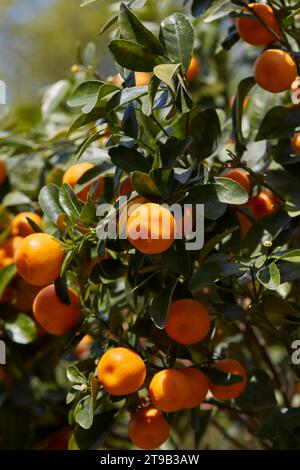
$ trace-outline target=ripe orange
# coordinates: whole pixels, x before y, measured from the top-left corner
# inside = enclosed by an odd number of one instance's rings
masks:
[[[251,183],[248,172],[241,168],[228,168],[222,172],[220,176],[230,179],[240,184],[245,190],[248,194],[251,192]]]
[[[69,184],[74,190],[77,183],[82,176],[89,170],[95,166],[91,163],[87,162],[82,162],[73,165],[68,168],[64,174],[63,179],[63,183]],[[77,193],[78,198],[83,201],[87,201],[90,188],[92,187],[94,183],[90,183]],[[99,198],[103,191],[104,181],[103,177],[98,177],[98,186],[94,194],[93,198],[95,199]]]
[[[181,374],[182,373],[189,379],[191,388],[189,396],[185,404],[185,408],[190,409],[200,405],[205,398],[208,392],[209,382],[205,374],[198,369],[193,367],[188,367],[186,368],[180,369]]]
[[[27,219],[31,219],[34,223],[40,227],[42,226],[42,221],[41,217],[37,214],[30,212],[22,212],[15,216],[12,222],[12,230],[11,232],[13,236],[16,236],[25,237],[31,234],[35,233],[35,232],[32,228]]]
[[[0,247],[0,269],[1,269],[13,263],[14,261],[14,256],[23,239],[22,237],[12,237],[5,241]]]
[[[23,239],[15,254],[14,260],[19,274],[24,280],[31,284],[38,286],[44,286],[56,280],[60,275],[62,264],[64,260],[64,253],[61,248],[59,242],[49,234],[41,233],[35,233]]]
[[[148,72],[135,72],[135,82],[136,86],[147,86],[149,83],[152,77],[152,73]]]
[[[17,281],[15,295],[15,301],[14,305],[15,309],[21,312],[31,312],[35,298],[41,289],[40,287],[31,285],[21,278],[20,277]]]
[[[5,162],[2,160],[0,160],[0,185],[1,185],[5,182],[7,175],[7,171]]]
[[[36,297],[33,304],[33,312],[35,319],[44,330],[53,335],[60,336],[64,334],[74,326],[76,325],[80,318],[81,313],[80,302],[79,298],[76,292],[69,288],[68,289],[68,293],[70,301],[70,305],[64,304],[57,296],[54,285],[49,285],[41,290]]]
[[[131,179],[132,178],[128,177],[121,183],[119,193],[120,196],[126,196],[132,192],[134,191],[133,185],[132,184]]]
[[[136,447],[147,450],[158,448],[166,441],[169,435],[169,425],[162,415],[157,409],[150,407],[151,408],[142,409],[132,414],[128,426],[128,433],[130,438]]]
[[[298,132],[294,134],[291,140],[291,145],[293,150],[296,154],[300,154],[300,132]]]
[[[167,320],[165,327],[168,336],[180,344],[187,345],[192,345],[204,339],[207,335],[210,329],[211,321],[207,308],[201,303],[193,299],[181,299],[171,303],[169,310]]]
[[[243,381],[239,382],[229,385],[216,385],[209,381],[209,388],[214,397],[221,400],[228,400],[236,398],[240,396],[243,392],[245,388],[247,383],[246,376],[246,372],[244,368],[237,360],[231,359],[224,359],[214,363],[214,367],[225,373],[229,374],[236,375],[243,377]]]
[[[135,392],[141,388],[146,378],[146,367],[141,357],[135,352],[129,349],[122,347],[116,347],[105,352],[98,363],[98,375],[99,381],[107,392],[113,395],[127,395]]]
[[[276,37],[246,8],[243,9],[252,17],[240,17],[235,20],[236,28],[241,38],[246,42],[253,45],[265,45],[270,44],[276,40]],[[282,36],[281,30],[274,11],[270,6],[263,3],[250,3],[249,5],[253,10],[262,20],[270,28],[278,35]]]
[[[243,238],[246,236],[250,229],[252,225],[252,223],[246,215],[240,212],[237,212],[236,215],[239,221],[242,237]]]
[[[191,393],[191,387],[190,380],[180,371],[172,369],[164,369],[154,375],[150,383],[149,388],[150,399],[155,407],[165,412],[172,412],[177,411],[185,407],[186,403],[187,403]]]
[[[297,75],[297,66],[294,60],[287,52],[276,49],[268,49],[261,54],[256,60],[254,66],[254,77],[258,85],[269,92],[276,93],[288,90],[295,79]]]
[[[198,57],[199,56],[193,55],[188,69],[186,73],[186,77],[189,82],[192,81],[194,81],[198,76],[200,72],[201,64],[200,66],[200,61]]]
[[[173,216],[167,208],[154,203],[146,203],[135,209],[128,219],[126,228],[127,238],[132,245],[141,252],[145,254],[159,254],[165,251],[173,244],[175,235],[175,221]]]
[[[94,342],[94,338],[90,335],[86,334],[77,345],[74,350],[76,357],[81,360],[86,358],[89,354],[91,350],[91,347]]]
[[[266,189],[262,189],[257,195],[249,199],[249,205],[254,217],[257,219],[260,219],[266,216],[276,212],[280,209],[281,202],[270,190]]]

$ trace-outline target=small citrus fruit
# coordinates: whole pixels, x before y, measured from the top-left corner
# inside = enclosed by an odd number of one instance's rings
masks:
[[[15,236],[25,237],[31,234],[35,233],[35,232],[29,223],[27,219],[29,219],[33,221],[37,226],[41,227],[42,225],[42,221],[41,217],[37,214],[30,212],[22,212],[15,216],[12,222],[11,231],[12,235]]]
[[[158,448],[166,441],[169,435],[169,425],[158,410],[152,407],[142,409],[132,414],[128,426],[128,433],[130,438],[136,447],[147,450]]]
[[[7,171],[5,162],[2,160],[0,160],[0,185],[1,185],[5,182],[7,175]]]
[[[248,172],[241,168],[229,168],[224,171],[221,174],[222,177],[228,178],[240,184],[245,190],[248,194],[251,192],[251,183]]]
[[[246,42],[252,45],[266,45],[270,44],[276,40],[276,38],[272,32],[266,28],[266,26],[246,8],[244,8],[250,16],[243,16],[236,19],[235,24],[240,37]],[[282,36],[281,30],[274,11],[270,6],[263,3],[250,3],[248,6],[260,17],[263,22],[279,36]]]
[[[269,92],[276,93],[288,90],[295,79],[297,75],[297,66],[293,58],[287,52],[277,49],[268,49],[261,54],[256,60],[254,67],[254,77],[258,85]]]
[[[149,390],[150,398],[154,406],[162,411],[169,412],[175,412],[185,407],[191,393],[191,387],[190,380],[180,371],[172,369],[164,369],[154,375],[149,386]]]
[[[204,339],[207,335],[210,329],[211,321],[207,308],[201,303],[193,299],[181,299],[171,303],[168,313],[167,321],[165,327],[168,336],[180,344],[187,345],[192,345]]]
[[[211,392],[215,398],[222,400],[227,400],[234,399],[240,396],[243,392],[246,386],[247,381],[246,378],[246,372],[243,366],[237,360],[231,359],[224,359],[214,363],[214,367],[223,372],[228,374],[241,376],[243,378],[242,382],[238,382],[230,385],[216,385],[209,381],[209,387]]]
[[[253,214],[256,219],[260,219],[268,215],[272,214],[276,212],[280,209],[281,202],[272,192],[267,189],[262,189],[257,195],[249,199],[249,205],[251,210]]]
[[[189,396],[185,404],[185,408],[190,409],[200,405],[207,395],[208,391],[209,382],[205,374],[198,369],[193,367],[188,367],[179,370],[189,379],[191,390]]]
[[[38,286],[44,286],[56,280],[60,275],[62,264],[64,260],[64,253],[61,248],[59,242],[49,234],[41,233],[35,233],[23,239],[15,254],[14,260],[19,274],[24,280],[31,284]]]
[[[57,295],[54,285],[49,285],[41,290],[36,297],[33,304],[33,312],[35,320],[41,325],[44,330],[53,335],[60,336],[64,334],[78,323],[81,314],[80,301],[76,292],[69,288],[68,292],[70,304],[66,304],[61,301]]]
[[[189,82],[194,81],[198,76],[200,72],[200,61],[198,57],[194,55],[193,56],[190,63],[190,64],[186,73],[186,77]]]
[[[136,86],[147,86],[149,83],[151,79],[152,75],[152,73],[146,72],[135,72],[135,82]]]
[[[98,375],[99,381],[107,392],[113,395],[127,395],[135,392],[141,388],[145,380],[146,374],[146,367],[141,357],[135,352],[127,348],[121,347],[116,347],[105,352],[100,359],[98,366]]]
[[[72,165],[68,168],[64,174],[63,179],[63,183],[68,184],[74,189],[80,178],[89,170],[95,166],[91,163],[87,162],[83,162]],[[95,184],[92,182],[87,184],[84,188],[77,193],[78,198],[83,201],[87,201],[90,188]],[[99,198],[103,191],[104,183],[103,177],[99,177],[97,181],[98,186],[93,196],[94,200],[95,199]]]

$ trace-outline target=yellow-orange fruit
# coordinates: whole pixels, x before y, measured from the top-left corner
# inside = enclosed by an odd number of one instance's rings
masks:
[[[63,303],[57,296],[54,285],[49,285],[41,290],[36,297],[33,304],[33,312],[35,320],[39,323],[45,331],[53,335],[60,336],[64,334],[77,324],[80,318],[81,312],[79,297],[75,291],[69,288],[68,293],[70,304]]]
[[[91,163],[87,162],[83,162],[72,165],[68,168],[64,174],[63,179],[63,183],[68,184],[74,189],[80,178],[89,170],[95,166]],[[78,198],[83,201],[87,201],[90,188],[93,186],[94,182],[90,182],[92,183],[87,184],[84,188],[77,193]],[[95,199],[99,198],[103,191],[104,185],[104,179],[100,176],[97,180],[98,186],[93,196],[94,200]]]
[[[296,154],[300,154],[300,132],[298,132],[294,134],[291,140],[291,146],[293,150]]]
[[[135,72],[135,82],[136,86],[147,86],[149,83],[153,74],[148,72]]]
[[[201,303],[193,299],[181,299],[171,303],[169,310],[167,320],[165,327],[168,336],[180,344],[187,345],[192,345],[204,339],[207,335],[210,329],[211,321],[207,308]]]
[[[145,254],[159,254],[167,250],[173,244],[175,235],[175,221],[173,216],[167,208],[154,203],[146,203],[137,208],[128,218],[126,230],[127,234],[127,238],[134,247]]]
[[[98,363],[98,375],[99,381],[107,392],[113,395],[127,395],[135,392],[141,388],[144,383],[146,376],[146,367],[141,357],[136,353],[128,348],[120,347],[116,347],[105,352]]]
[[[27,219],[29,219],[33,221],[37,226],[41,228],[42,226],[42,221],[41,217],[37,214],[30,212],[22,212],[15,216],[12,222],[11,229],[11,233],[14,237],[15,236],[25,237],[31,234],[35,233],[35,232],[32,228]]]
[[[148,407],[150,408],[142,409],[132,414],[128,426],[128,433],[130,438],[136,447],[146,450],[155,449],[161,446],[167,439],[169,435],[169,425],[158,410],[152,407]]]
[[[256,60],[254,67],[254,77],[258,85],[269,92],[276,93],[288,90],[295,79],[297,75],[297,66],[293,58],[287,52],[277,49],[268,49],[261,54]]]
[[[14,262],[14,257],[17,250],[24,238],[20,237],[14,237],[7,239],[0,247],[0,269],[2,269],[11,264]]]
[[[41,233],[35,233],[23,239],[15,254],[14,260],[19,274],[22,278],[30,284],[38,286],[44,286],[56,280],[60,275],[62,264],[64,260],[64,253],[61,248],[59,242],[49,234]]]
[[[211,392],[215,398],[222,400],[227,400],[234,399],[240,396],[243,392],[245,388],[247,383],[246,376],[246,372],[244,368],[237,360],[231,359],[224,359],[214,363],[214,367],[223,372],[228,374],[240,376],[243,378],[242,382],[238,382],[230,385],[216,385],[209,381],[209,387]]]
[[[186,77],[189,82],[194,81],[198,76],[200,72],[201,64],[200,66],[200,61],[198,57],[198,56],[193,55],[188,69],[186,73]]]
[[[185,407],[191,393],[191,387],[190,380],[180,371],[172,369],[164,369],[154,375],[149,386],[149,390],[150,398],[154,406],[162,411],[169,412],[175,412]]]
[[[191,409],[200,405],[205,398],[208,392],[209,382],[205,374],[198,369],[193,367],[188,367],[179,370],[190,380],[190,388],[191,388],[189,396],[185,404],[185,408]]]
[[[266,216],[276,212],[280,210],[281,202],[270,190],[266,189],[262,189],[257,195],[249,199],[249,206],[253,214],[256,219],[260,219]]]
[[[91,335],[87,334],[86,334],[77,345],[74,350],[75,354],[76,355],[78,359],[83,359],[87,357],[91,350],[91,347],[94,342],[94,338]]]
[[[235,22],[236,28],[241,38],[246,42],[252,45],[267,45],[277,40],[273,33],[264,26],[263,22],[278,35],[276,36],[282,36],[282,33],[274,11],[270,6],[263,3],[250,3],[249,6],[261,19],[263,23],[256,17],[246,8],[243,9],[249,13],[249,17],[242,17],[236,18]]]
[[[7,171],[5,162],[2,160],[0,160],[0,185],[2,185],[5,181],[7,177]]]

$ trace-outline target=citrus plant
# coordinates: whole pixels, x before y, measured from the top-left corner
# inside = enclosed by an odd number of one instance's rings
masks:
[[[13,432],[6,429],[0,442],[2,448],[45,448],[93,449],[102,448],[221,448],[225,438],[225,448],[300,449],[299,374],[297,347],[300,332],[299,287],[300,264],[299,235],[300,192],[299,140],[300,112],[296,102],[300,43],[298,9],[296,2],[247,3],[239,0],[192,0],[156,23],[146,21],[150,2],[135,0],[128,4],[118,2],[118,13],[102,28],[101,35],[110,31],[109,50],[117,72],[109,77],[100,76],[92,43],[80,51],[68,78],[55,83],[45,93],[38,119],[31,126],[19,119],[3,121],[0,170],[1,199],[0,280],[1,313],[0,333],[7,346],[7,365],[0,368],[1,400],[0,427],[13,422]],[[235,51],[244,51],[254,72],[235,83],[243,56],[236,58]],[[205,242],[199,247],[190,242],[203,232]],[[171,210],[175,204],[182,209],[180,217]],[[116,233],[105,231],[114,220]],[[98,208],[110,206],[105,214]]]

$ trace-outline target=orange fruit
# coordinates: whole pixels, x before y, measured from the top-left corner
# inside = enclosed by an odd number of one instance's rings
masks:
[[[146,450],[155,449],[161,446],[167,439],[169,435],[169,425],[158,410],[152,407],[142,409],[132,414],[128,426],[128,433],[130,438],[136,447]]]
[[[68,450],[68,443],[72,433],[72,429],[69,427],[65,427],[60,430],[52,435],[49,439],[46,440],[41,447],[41,450],[55,451],[64,450]]]
[[[181,369],[180,368],[180,372],[184,374],[188,378],[190,382],[190,393],[188,398],[185,404],[185,408],[190,409],[200,405],[205,398],[208,392],[209,382],[205,374],[198,369],[193,367],[189,367]]]
[[[5,162],[2,160],[0,160],[0,185],[2,185],[5,181],[7,177],[7,171]]]
[[[297,66],[293,58],[287,52],[276,49],[268,49],[261,54],[256,60],[254,66],[254,77],[258,85],[269,92],[276,93],[288,90],[295,79],[297,75]]]
[[[133,211],[133,212],[128,219],[126,228],[127,238],[132,245],[141,252],[145,254],[159,254],[167,250],[173,244],[175,235],[175,221],[173,216],[167,208],[154,203],[145,203]]]
[[[250,229],[252,225],[252,223],[246,215],[240,212],[237,212],[236,215],[239,221],[242,237],[243,238],[246,236]]]
[[[15,295],[15,299],[14,308],[22,312],[31,312],[32,310],[33,303],[37,295],[41,289],[40,287],[31,285],[21,278],[17,280]]]
[[[12,222],[12,227],[11,225],[12,230],[11,232],[13,236],[16,236],[25,237],[31,234],[35,233],[35,232],[32,228],[27,219],[31,219],[34,223],[40,227],[42,226],[42,221],[41,217],[37,214],[30,212],[22,212],[15,216]]]
[[[260,219],[266,216],[276,212],[280,209],[281,202],[271,191],[267,189],[263,189],[255,196],[249,199],[249,205],[254,217],[257,219]]]
[[[193,299],[180,299],[170,304],[167,320],[165,327],[166,332],[168,336],[180,344],[187,345],[192,345],[204,339],[207,335],[210,329],[211,321],[207,308],[201,303]]]
[[[116,347],[105,352],[98,363],[98,375],[99,381],[107,392],[113,395],[127,395],[135,392],[141,388],[144,383],[146,376],[146,367],[141,357],[135,351],[122,347]]]
[[[147,86],[149,83],[152,77],[152,73],[148,72],[135,72],[135,82],[136,86]]]
[[[76,357],[81,360],[86,358],[89,354],[91,350],[91,347],[94,342],[94,338],[90,335],[86,334],[77,345],[74,350]]]
[[[300,154],[300,132],[298,132],[294,134],[291,140],[291,146],[293,150],[296,154]]]
[[[172,369],[164,369],[154,375],[150,383],[149,388],[150,399],[155,407],[165,412],[175,412],[185,407],[191,393],[191,387],[190,380],[180,371]]]
[[[119,193],[120,196],[126,196],[132,192],[134,191],[133,185],[132,184],[131,179],[132,178],[128,177],[121,183],[119,191]]]
[[[45,331],[53,335],[60,336],[64,334],[78,323],[81,314],[80,301],[76,292],[68,287],[68,292],[70,303],[69,305],[63,303],[58,297],[54,285],[50,285],[43,288],[37,295],[33,304],[33,310],[34,318]]]
[[[0,250],[0,269],[2,269],[11,264],[13,264],[14,260],[14,256],[23,239],[22,237],[12,237],[7,240],[1,245]]]
[[[198,76],[200,72],[200,61],[198,57],[198,56],[193,55],[190,64],[186,73],[186,77],[189,82],[192,81],[194,81]]]
[[[243,9],[253,16],[245,17],[247,16],[236,18],[235,25],[240,37],[246,42],[252,45],[265,45],[270,44],[276,40],[276,37],[264,26],[262,22],[256,17],[246,8]],[[262,20],[270,28],[279,36],[282,36],[281,30],[274,11],[270,6],[263,3],[250,3],[249,5],[253,10]]]
[[[49,234],[41,233],[35,233],[23,239],[15,254],[14,260],[19,274],[24,280],[33,285],[40,286],[44,286],[56,280],[60,275],[61,269],[64,259],[64,253],[61,248],[59,242]]]
[[[65,172],[63,178],[63,183],[69,184],[74,190],[77,183],[82,176],[89,170],[95,166],[91,163],[87,162],[82,162],[73,165],[68,168]],[[84,188],[77,193],[78,198],[83,201],[87,201],[89,191],[95,182],[90,182],[92,183],[87,184]],[[97,181],[98,182],[98,186],[94,194],[93,198],[95,199],[99,198],[103,191],[104,181],[103,177],[99,177]]]
[[[247,383],[246,376],[246,372],[244,368],[237,360],[231,359],[224,359],[214,363],[214,367],[225,373],[233,375],[237,375],[242,377],[244,381],[239,382],[229,385],[216,385],[209,381],[209,388],[214,397],[221,400],[227,400],[234,399],[240,396],[243,392],[245,388]]]
[[[220,176],[223,177],[230,179],[240,184],[245,190],[248,194],[251,192],[251,183],[248,172],[241,168],[228,168],[222,172]]]

